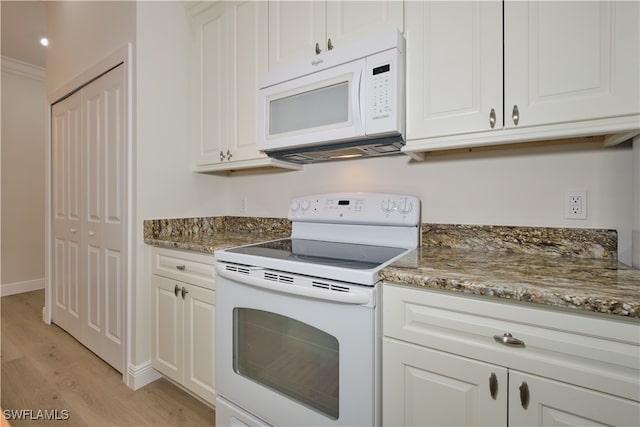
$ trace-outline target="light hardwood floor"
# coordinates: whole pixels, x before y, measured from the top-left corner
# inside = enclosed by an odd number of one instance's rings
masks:
[[[214,410],[163,378],[136,391],[127,388],[122,379],[122,375],[96,356],[63,330],[54,325],[46,325],[41,320],[44,303],[44,291],[36,291],[1,298],[1,333],[0,337],[1,355],[0,399],[2,410],[30,410],[36,419],[38,410],[58,410],[59,418],[63,418],[63,409],[69,412],[68,420],[49,421],[45,420],[11,421],[12,426],[124,426],[214,426]]]

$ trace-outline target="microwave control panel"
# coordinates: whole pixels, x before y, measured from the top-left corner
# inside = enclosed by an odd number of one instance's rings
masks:
[[[391,114],[392,96],[392,81],[391,64],[387,63],[373,68],[371,77],[372,81],[372,101],[371,110],[373,120],[382,119],[387,117]]]
[[[367,89],[367,98],[366,103],[368,111],[365,115],[367,134],[372,135],[378,134],[382,136],[386,134],[404,133],[404,70],[403,57],[397,49],[390,49],[367,57],[366,73]]]

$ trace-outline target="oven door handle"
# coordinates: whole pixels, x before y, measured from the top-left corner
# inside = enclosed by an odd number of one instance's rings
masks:
[[[280,283],[246,275],[247,274],[233,272],[226,270],[219,262],[216,266],[216,273],[220,276],[232,281],[268,290],[310,298],[330,301],[347,304],[362,305],[366,305],[370,303],[370,296],[366,294],[348,293],[347,292],[335,291],[319,288],[319,289],[296,286]]]

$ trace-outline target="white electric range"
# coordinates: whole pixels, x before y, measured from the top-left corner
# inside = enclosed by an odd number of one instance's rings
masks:
[[[299,197],[291,200],[288,217],[292,222],[292,233],[290,238],[216,251],[216,388],[218,395],[216,406],[216,425],[254,425],[295,426],[312,425],[335,426],[376,425],[380,423],[380,349],[378,300],[380,291],[378,271],[420,245],[420,200],[413,196],[371,193],[341,193]]]

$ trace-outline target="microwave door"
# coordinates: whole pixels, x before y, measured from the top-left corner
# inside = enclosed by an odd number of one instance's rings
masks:
[[[320,145],[328,141],[346,141],[364,136],[364,122],[363,115],[364,95],[363,78],[366,61],[363,59],[338,66],[268,87],[260,90],[260,136],[258,142],[258,148],[263,151],[271,151]]]

